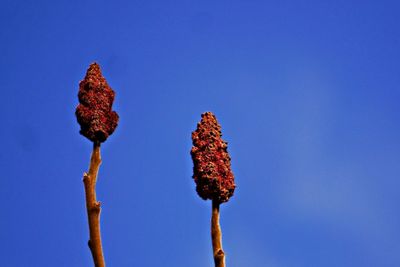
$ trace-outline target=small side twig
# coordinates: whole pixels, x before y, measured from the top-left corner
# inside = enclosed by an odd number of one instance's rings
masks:
[[[102,248],[101,236],[100,227],[100,220],[101,204],[97,201],[96,196],[96,189],[97,176],[99,168],[101,163],[100,146],[100,142],[94,142],[89,169],[89,173],[84,173],[84,177],[83,180],[85,189],[86,203],[90,236],[88,243],[89,247],[91,251],[95,267],[105,267],[105,263]]]
[[[213,253],[215,265],[215,267],[225,267],[225,254],[222,247],[222,234],[219,221],[220,214],[219,213],[219,209],[220,203],[214,200],[212,202],[212,210],[211,229],[212,243],[213,249]]]

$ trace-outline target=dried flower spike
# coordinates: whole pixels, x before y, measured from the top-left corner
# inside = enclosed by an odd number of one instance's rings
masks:
[[[193,170],[194,172],[193,177],[196,184],[196,191],[203,200],[209,199],[219,203],[227,202],[234,192],[235,187],[234,176],[231,170],[230,157],[227,151],[227,142],[223,141],[221,137],[221,128],[214,114],[210,112],[206,112],[201,115],[202,117],[201,121],[198,123],[197,128],[192,134],[193,146],[191,150],[191,154],[194,165]]]
[[[110,87],[101,72],[100,67],[97,63],[92,63],[87,71],[85,78],[80,83],[78,96],[80,104],[77,106],[75,114],[76,114],[77,120],[81,127],[80,133],[93,142],[104,142],[114,131],[117,126],[119,118],[118,114],[114,111],[112,111],[112,106],[115,96],[115,92]]]

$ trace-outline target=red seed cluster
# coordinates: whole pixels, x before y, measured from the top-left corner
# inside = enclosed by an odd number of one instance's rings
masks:
[[[210,112],[202,113],[202,118],[196,129],[192,134],[193,146],[191,150],[191,155],[194,163],[193,172],[194,170],[193,178],[196,184],[196,190],[200,197],[205,200],[208,199],[216,201],[220,203],[227,202],[234,192],[235,187],[234,176],[231,170],[230,157],[227,151],[227,142],[223,141],[221,137],[221,127],[217,121],[215,115]]]
[[[115,93],[107,83],[101,72],[100,66],[96,63],[92,63],[87,71],[85,78],[80,83],[78,96],[80,104],[77,106],[75,114],[76,114],[77,120],[81,127],[80,133],[93,142],[104,142],[114,131],[117,126],[119,118],[118,114],[114,111],[112,111],[112,105],[115,97]]]

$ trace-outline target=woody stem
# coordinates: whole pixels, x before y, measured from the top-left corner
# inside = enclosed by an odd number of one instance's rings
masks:
[[[83,180],[85,189],[86,203],[88,219],[90,238],[88,242],[88,245],[91,251],[95,267],[105,267],[105,263],[102,248],[101,236],[100,227],[100,220],[101,204],[97,201],[96,196],[96,188],[97,176],[99,168],[101,163],[100,146],[100,142],[94,142],[93,149],[91,157],[89,169],[88,173],[84,173],[84,177]]]
[[[220,214],[219,213],[219,209],[220,203],[214,200],[212,202],[212,209],[211,230],[212,242],[213,250],[213,254],[215,265],[215,267],[225,267],[225,254],[222,247],[222,234],[219,221]]]

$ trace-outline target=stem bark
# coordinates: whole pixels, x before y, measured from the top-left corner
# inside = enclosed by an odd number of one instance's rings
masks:
[[[85,189],[86,205],[88,217],[89,230],[90,236],[88,243],[93,259],[95,267],[105,267],[105,264],[102,247],[100,227],[100,221],[101,203],[97,201],[96,196],[96,186],[98,171],[101,163],[100,146],[100,142],[94,142],[93,149],[91,157],[89,169],[88,173],[84,173],[83,181]]]
[[[215,265],[215,267],[225,267],[225,254],[222,247],[222,234],[219,221],[220,216],[219,212],[219,208],[220,204],[219,202],[213,200],[212,203],[212,208],[211,229],[212,243],[213,249],[213,253]]]

